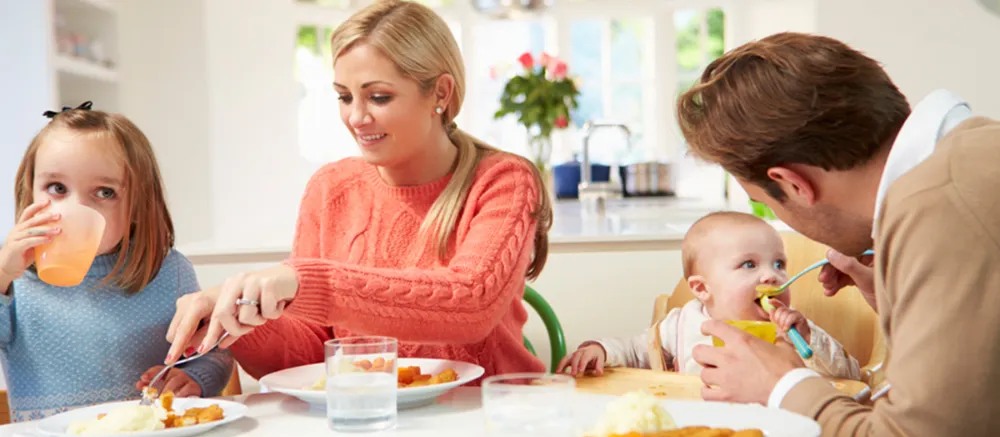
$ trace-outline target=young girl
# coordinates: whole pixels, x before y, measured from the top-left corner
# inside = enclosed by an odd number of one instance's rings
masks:
[[[174,240],[173,226],[165,202],[160,175],[151,146],[139,129],[122,115],[89,110],[89,102],[75,109],[45,113],[53,119],[31,142],[17,172],[15,194],[18,221],[0,249],[0,353],[7,381],[12,420],[18,421],[38,419],[72,407],[140,397],[140,391],[163,362],[170,345],[164,339],[178,296],[199,290],[192,264],[172,248]],[[60,215],[46,212],[46,206],[63,202],[77,203],[98,211],[107,222],[96,258],[81,285],[64,288],[42,282],[32,266],[35,247],[50,241],[60,233]],[[174,391],[178,396],[216,396],[226,384],[232,371],[232,359],[227,353],[215,352],[168,374],[155,388]]]

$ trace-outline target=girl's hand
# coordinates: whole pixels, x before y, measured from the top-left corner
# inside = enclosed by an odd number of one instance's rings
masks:
[[[54,236],[59,234],[62,230],[54,223],[60,219],[59,213],[38,213],[51,202],[47,200],[39,203],[32,204],[23,211],[16,225],[10,230],[4,243],[0,250],[0,280],[11,281],[20,277],[33,262],[34,258],[34,247],[50,242]]]
[[[800,312],[786,307],[783,303],[776,299],[771,299],[770,302],[774,307],[770,313],[771,321],[777,324],[780,330],[780,334],[786,341],[791,342],[791,339],[787,337],[787,332],[793,325],[808,344],[811,340],[811,331],[808,323],[808,319]]]
[[[177,398],[188,397],[200,397],[202,394],[202,388],[188,374],[181,369],[171,368],[161,379],[158,383],[162,383],[162,389],[157,390],[161,393],[172,391]],[[159,365],[151,368],[142,375],[136,385],[137,389],[141,390],[148,386],[151,379],[166,366]]]
[[[557,368],[557,372],[567,374],[573,376],[577,376],[583,373],[587,370],[594,370],[597,375],[602,375],[606,359],[606,352],[600,344],[591,343],[580,347],[576,351],[562,359]]]

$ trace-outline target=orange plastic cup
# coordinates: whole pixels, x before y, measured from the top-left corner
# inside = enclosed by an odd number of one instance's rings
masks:
[[[778,335],[777,325],[773,322],[765,321],[739,320],[729,320],[725,323],[745,331],[772,344],[775,343]],[[720,339],[713,336],[713,345],[719,347],[724,346],[724,342]]]
[[[81,204],[70,202],[53,203],[44,211],[62,214],[57,224],[63,230],[51,242],[35,247],[35,265],[39,278],[46,283],[57,286],[70,287],[82,283],[96,256],[106,225],[104,217],[98,212]]]

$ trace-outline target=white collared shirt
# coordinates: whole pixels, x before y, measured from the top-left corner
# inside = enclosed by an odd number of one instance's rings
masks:
[[[972,115],[971,109],[965,101],[950,91],[940,89],[932,92],[917,104],[904,123],[893,144],[886,162],[878,188],[874,208],[873,237],[878,225],[878,217],[888,189],[897,179],[914,168],[928,158],[933,152],[938,140]],[[809,368],[799,368],[786,373],[773,388],[768,400],[768,407],[779,408],[784,398],[793,387],[806,378],[821,376]]]

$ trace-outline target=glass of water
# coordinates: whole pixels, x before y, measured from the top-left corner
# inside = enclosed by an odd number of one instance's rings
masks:
[[[575,381],[572,377],[565,375],[534,373],[522,373],[493,376],[485,379],[482,385],[483,410],[486,417],[487,436],[522,437],[575,437],[577,427],[575,423],[573,406],[575,391]]]
[[[330,429],[339,432],[374,432],[395,428],[397,421],[397,353],[398,343],[395,338],[374,336],[339,338],[325,342],[327,413]]]

